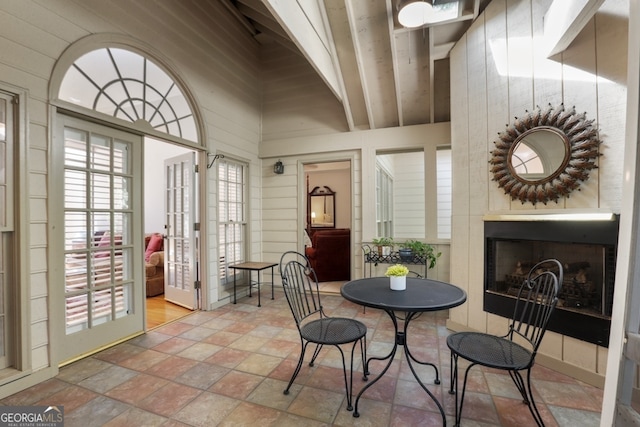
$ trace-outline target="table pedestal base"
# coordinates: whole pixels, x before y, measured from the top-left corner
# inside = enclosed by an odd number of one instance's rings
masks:
[[[390,353],[384,357],[371,357],[367,359],[364,368],[364,375],[363,380],[367,381],[369,373],[369,363],[373,360],[389,360],[387,364],[378,376],[366,384],[358,394],[355,401],[353,416],[359,417],[358,407],[359,401],[364,392],[378,381],[387,371],[390,367],[394,359],[398,346],[403,346],[406,359],[411,371],[418,383],[422,388],[436,404],[442,416],[444,426],[446,427],[446,419],[443,407],[437,399],[426,386],[419,377],[413,365],[413,362],[423,365],[428,365],[433,367],[435,371],[436,377],[434,381],[436,385],[440,384],[439,373],[437,367],[432,363],[419,361],[412,355],[406,342],[407,332],[408,325],[412,319],[420,314],[415,312],[408,313],[404,322],[403,331],[399,331],[397,318],[395,314],[392,310],[384,310],[389,316],[394,324],[395,332],[395,340],[394,345]]]

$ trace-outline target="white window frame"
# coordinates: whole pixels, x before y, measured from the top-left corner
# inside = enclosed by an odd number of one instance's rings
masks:
[[[393,178],[389,172],[378,163],[376,163],[376,230],[377,236],[384,237],[393,237]]]
[[[7,319],[9,323],[5,329],[12,331],[6,338],[7,351],[10,355],[6,368],[0,369],[0,385],[8,384],[30,373],[32,367],[31,336],[31,297],[29,276],[31,272],[30,261],[30,246],[24,242],[30,242],[29,221],[20,219],[30,218],[28,210],[30,194],[26,190],[28,164],[26,132],[27,126],[27,92],[20,88],[2,83],[0,87],[0,95],[8,100],[7,109],[12,115],[5,120],[13,126],[5,128],[7,148],[3,166],[7,175],[6,203],[3,202],[0,208],[4,210],[6,222],[0,225],[0,264],[5,264],[0,269],[4,271],[6,283],[12,283],[11,287],[3,297],[7,306],[15,309],[7,311]]]
[[[236,270],[230,269],[227,266],[247,261],[248,213],[248,164],[239,161],[226,158],[221,158],[218,164],[218,239],[219,261],[219,279],[221,285],[233,283]],[[240,180],[229,181],[229,166],[236,168],[241,167],[242,171]],[[233,201],[229,200],[229,184],[239,185],[240,197],[236,197]],[[227,241],[226,236],[233,233],[233,241]],[[233,202],[236,209],[232,213],[229,202]]]
[[[437,187],[436,191],[437,203],[437,239],[451,240],[452,204],[452,151],[450,146],[437,147],[436,156],[436,175]]]

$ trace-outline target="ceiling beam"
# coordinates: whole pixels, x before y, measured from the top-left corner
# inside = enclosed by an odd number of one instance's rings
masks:
[[[544,36],[549,48],[548,56],[550,57],[565,50],[590,20],[604,2],[604,0],[554,0],[548,10],[544,17]]]
[[[326,5],[324,1],[320,0],[318,2],[323,20],[323,22],[328,39],[328,45],[330,49],[331,55],[334,60],[334,67],[339,86],[342,93],[342,104],[344,109],[347,122],[350,131],[355,131],[355,125],[349,94],[346,88],[344,78],[344,74],[342,70],[342,65],[337,50],[335,40],[327,11]]]
[[[403,126],[404,123],[403,114],[400,76],[397,51],[396,35],[394,31],[395,24],[394,21],[394,7],[391,3],[395,3],[395,0],[386,0],[386,5],[388,20],[388,24],[389,40],[391,48],[391,57],[393,69],[393,78],[396,97],[396,104],[399,126]]]
[[[375,126],[369,89],[366,78],[365,67],[363,63],[363,52],[357,36],[358,34],[358,29],[355,25],[357,17],[354,8],[354,2],[345,2],[350,31],[352,35],[352,39],[360,80],[362,83],[362,89],[369,128],[374,130]]]

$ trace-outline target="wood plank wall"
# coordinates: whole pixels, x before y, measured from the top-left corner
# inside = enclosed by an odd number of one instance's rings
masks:
[[[628,1],[624,0],[608,0],[565,52],[548,59],[544,53],[543,18],[551,0],[526,0],[520,1],[494,0],[455,47],[451,55],[451,81],[453,172],[454,186],[452,251],[457,266],[451,270],[451,280],[466,289],[469,296],[468,303],[452,311],[450,324],[492,332],[504,331],[506,319],[483,312],[483,214],[500,212],[527,213],[544,211],[563,212],[582,212],[596,209],[619,213],[621,206],[622,169],[625,116]],[[603,142],[598,167],[572,196],[557,203],[532,205],[510,200],[491,178],[487,165],[496,135],[517,116],[547,103],[575,106],[578,112],[586,111],[588,119],[595,119]],[[606,366],[607,349],[553,333],[547,333],[540,352],[552,363],[558,362],[585,379],[601,384]]]

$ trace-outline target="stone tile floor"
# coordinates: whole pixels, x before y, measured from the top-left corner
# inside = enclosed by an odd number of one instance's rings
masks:
[[[296,364],[300,349],[299,337],[283,292],[276,292],[276,300],[263,299],[261,308],[256,307],[256,299],[248,297],[210,312],[197,312],[62,368],[57,377],[0,401],[3,405],[64,405],[65,426],[278,426],[442,426],[440,413],[412,376],[401,350],[383,378],[365,392],[359,404],[360,418],[347,411],[339,352],[331,347],[323,349],[314,367],[304,365],[289,395],[282,394]],[[547,426],[599,426],[602,390],[540,366],[533,369],[535,396]],[[529,426],[535,424],[507,374],[496,370],[473,368],[469,383],[462,422],[463,426]],[[420,359],[434,362],[440,367],[441,385],[433,385],[434,369],[420,366],[418,371],[429,388],[444,406],[448,425],[453,425],[453,398],[449,393],[450,356],[445,342],[448,331],[445,327],[447,312],[426,313],[412,322],[408,338],[412,353]],[[368,356],[386,355],[395,336],[391,322],[385,312],[359,307],[334,294],[324,294],[322,300],[328,314],[358,318],[368,326]],[[356,394],[365,383],[358,372],[353,376]],[[372,362],[372,376],[381,370],[380,363]]]

